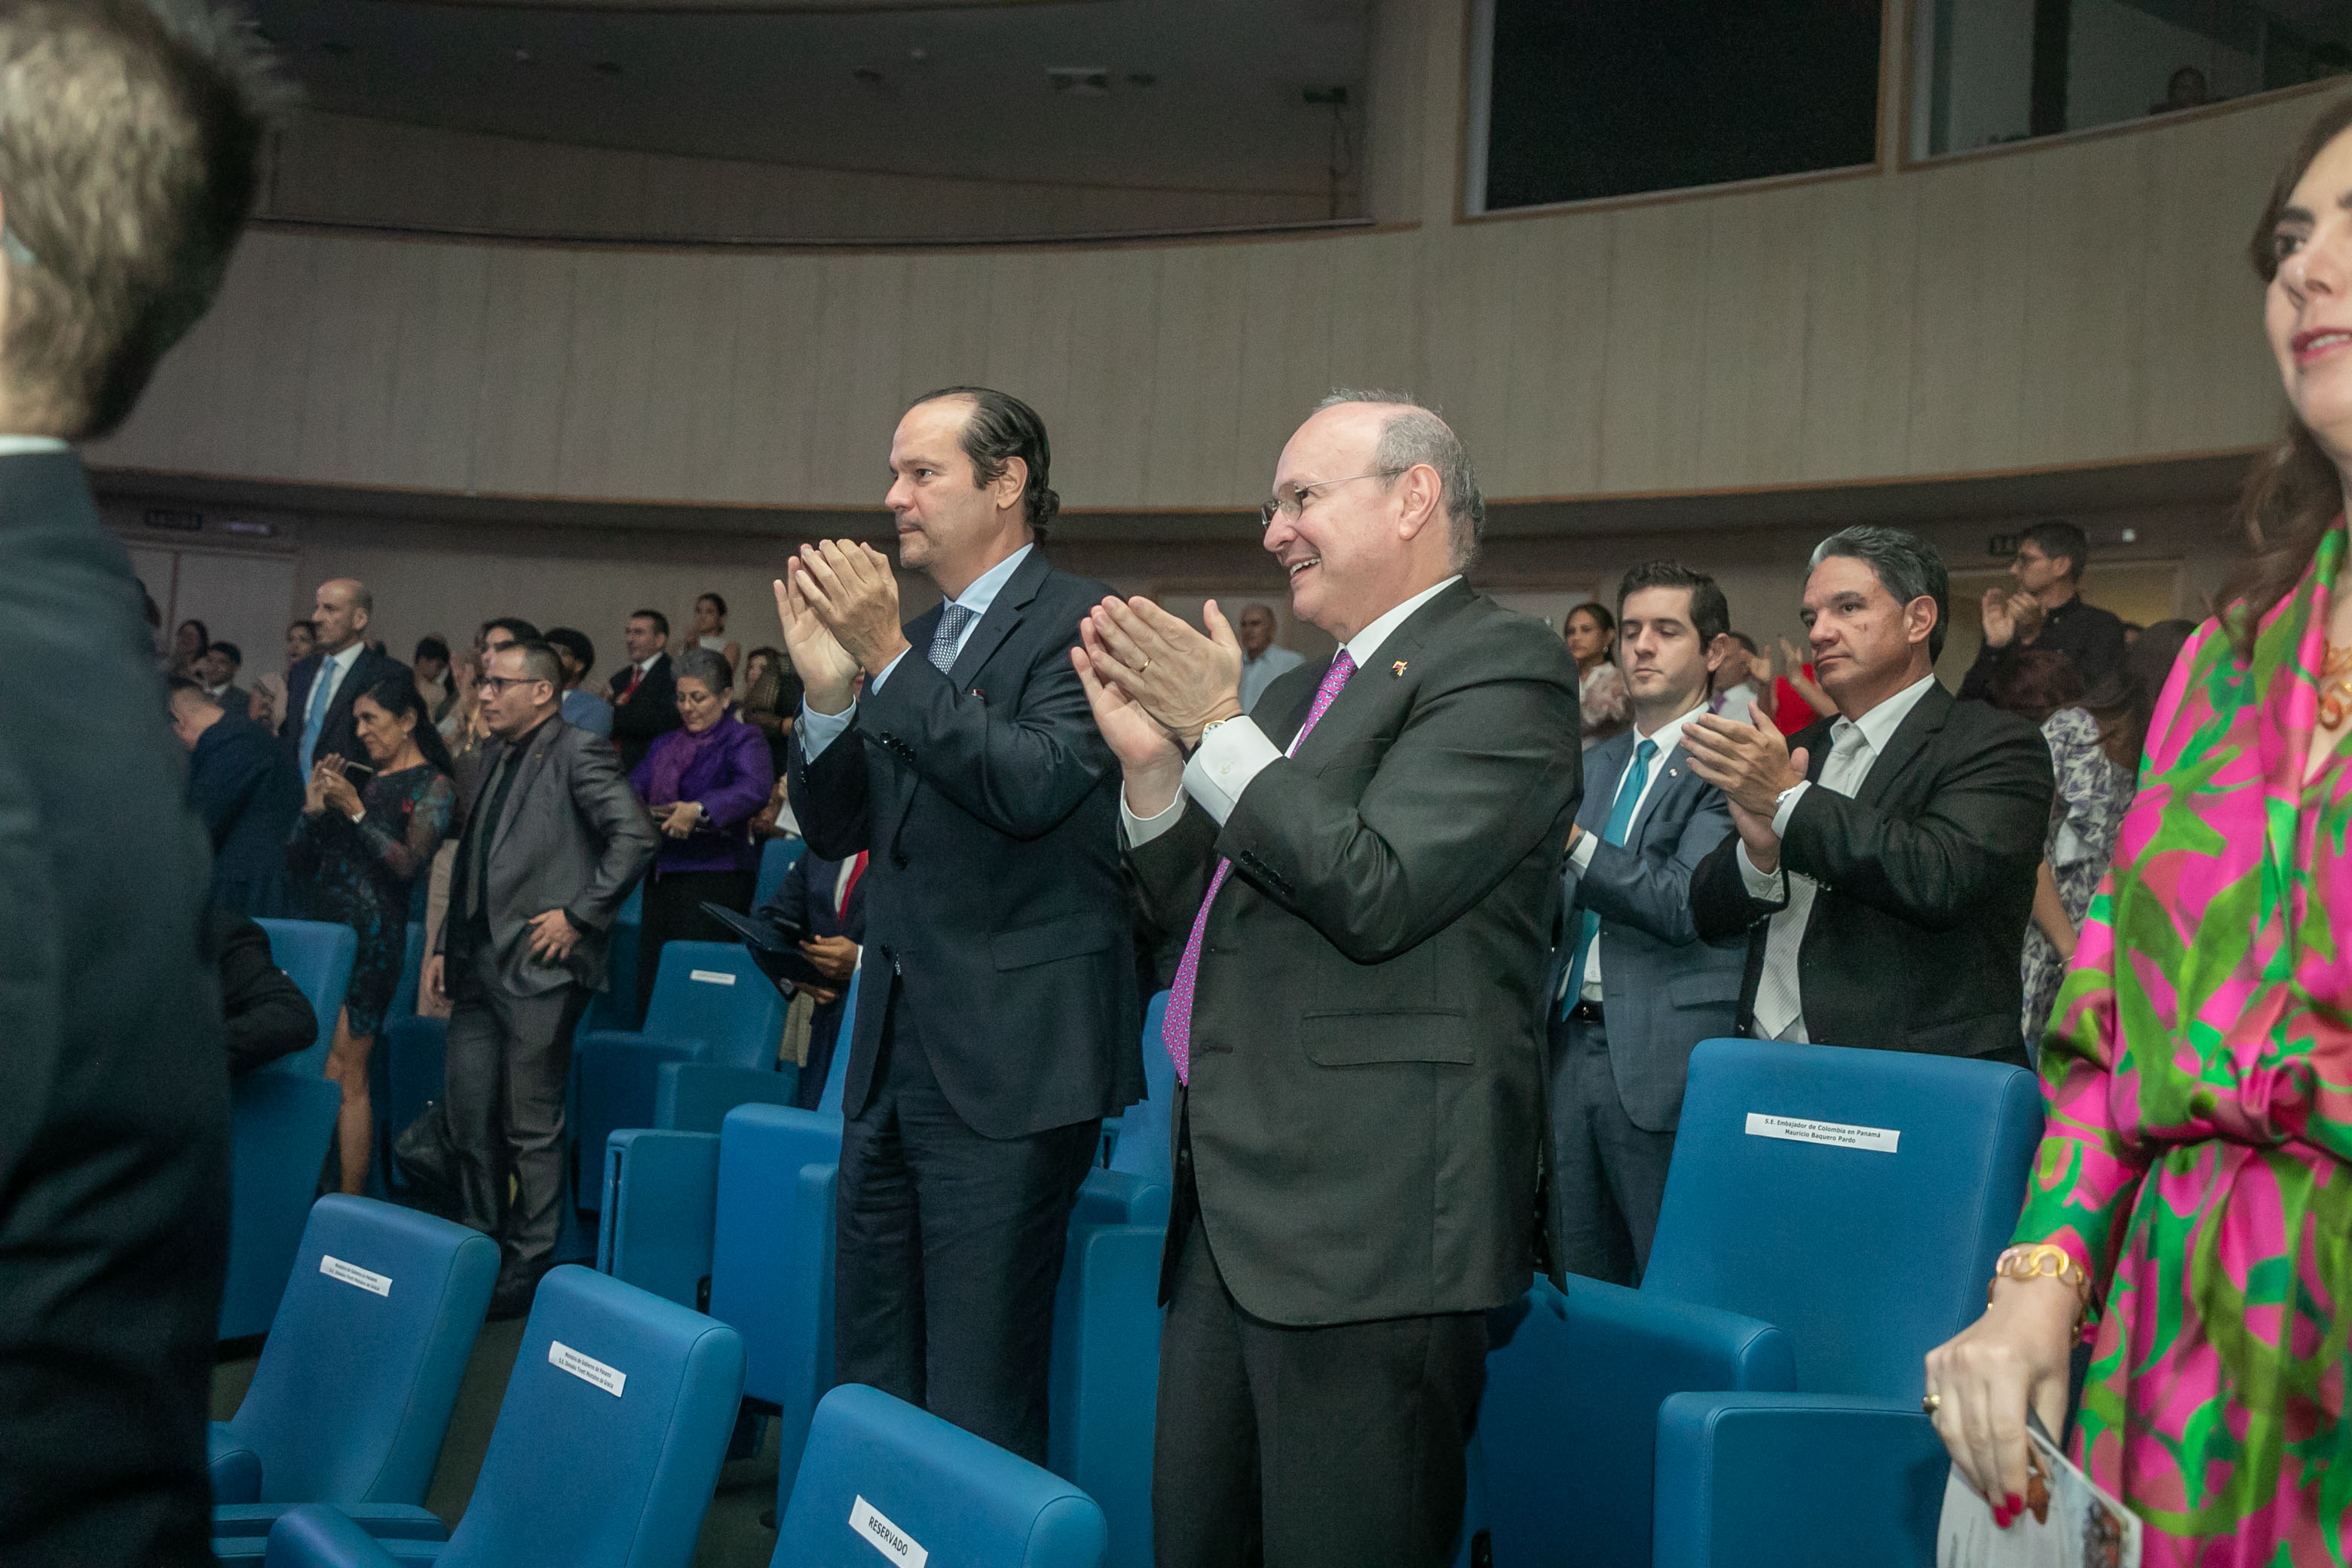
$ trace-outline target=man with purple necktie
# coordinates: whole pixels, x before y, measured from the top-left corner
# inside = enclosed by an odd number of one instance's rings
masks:
[[[1288,1568],[1433,1568],[1449,1562],[1465,1508],[1465,1451],[1483,1374],[1486,1310],[1518,1298],[1535,1268],[1545,1076],[1540,988],[1558,898],[1557,870],[1581,787],[1577,668],[1549,627],[1472,592],[1461,575],[1475,553],[1484,508],[1462,443],[1433,412],[1393,394],[1334,393],[1291,438],[1278,462],[1263,541],[1288,575],[1294,612],[1341,643],[1332,662],[1284,675],[1243,715],[1238,640],[1212,603],[1207,637],[1145,599],[1107,599],[1087,617],[1074,658],[1097,723],[1122,767],[1120,815],[1129,866],[1154,916],[1188,932],[1162,1033],[1179,1075],[1152,1499],[1156,1560],[1164,1568],[1271,1563]]]

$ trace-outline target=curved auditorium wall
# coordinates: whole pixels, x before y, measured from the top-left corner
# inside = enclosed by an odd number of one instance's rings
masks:
[[[2300,92],[2167,123],[1900,169],[1519,216],[1276,240],[822,254],[537,247],[257,229],[242,245],[216,309],[166,362],[132,422],[89,454],[100,468],[469,494],[834,508],[877,503],[888,431],[908,397],[942,383],[984,381],[1030,398],[1054,431],[1055,483],[1071,509],[1244,509],[1262,497],[1278,445],[1314,398],[1334,384],[1408,387],[1445,408],[1496,499],[1606,497],[1985,474],[2250,448],[2275,433],[2280,402],[2242,246],[2278,160],[2323,100]]]

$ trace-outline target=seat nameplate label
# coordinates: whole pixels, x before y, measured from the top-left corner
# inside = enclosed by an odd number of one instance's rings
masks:
[[[923,1568],[928,1561],[928,1552],[860,1495],[855,1497],[849,1521],[852,1529],[890,1562],[905,1568]]]
[[[1897,1153],[1900,1131],[1821,1121],[1777,1116],[1750,1111],[1747,1114],[1745,1131],[1748,1135],[1815,1143],[1830,1146],[1889,1153]]]
[[[700,969],[690,970],[689,978],[694,982],[731,986],[737,983],[738,976],[734,973]]]
[[[319,1269],[322,1275],[369,1291],[381,1297],[388,1297],[393,1284],[392,1279],[329,1255],[322,1254]]]
[[[551,1341],[547,1358],[551,1364],[617,1397],[623,1396],[626,1375],[615,1368],[573,1349],[558,1341]]]

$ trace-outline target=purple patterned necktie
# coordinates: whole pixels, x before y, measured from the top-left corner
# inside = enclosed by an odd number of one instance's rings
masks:
[[[1169,1003],[1163,1020],[1163,1041],[1174,1064],[1179,1081],[1189,1085],[1190,1034],[1195,987],[1210,909],[1230,873],[1231,859],[1221,859],[1196,916],[1171,989]],[[1355,670],[1355,661],[1344,648],[1333,661],[1317,692],[1312,706],[1286,754],[1294,755]]]

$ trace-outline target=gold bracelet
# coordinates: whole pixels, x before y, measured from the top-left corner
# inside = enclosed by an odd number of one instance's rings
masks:
[[[1992,1279],[1988,1283],[1988,1306],[1991,1301],[1995,1287],[2004,1278],[2023,1281],[2038,1278],[2052,1278],[2070,1287],[2077,1295],[2077,1322],[2088,1312],[2092,1285],[2087,1270],[2062,1247],[2048,1242],[2039,1244],[2012,1246],[1999,1255]]]

